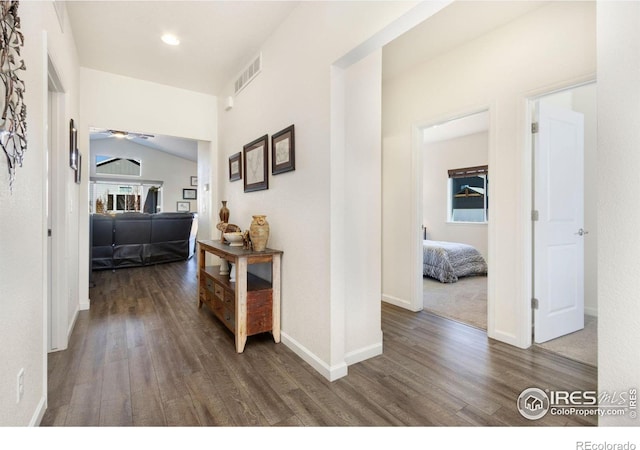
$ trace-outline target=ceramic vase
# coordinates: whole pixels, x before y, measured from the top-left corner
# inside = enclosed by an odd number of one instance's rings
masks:
[[[228,223],[230,214],[230,212],[226,205],[228,201],[222,201],[222,207],[219,212],[220,221],[223,223]]]
[[[265,215],[252,215],[253,219],[249,229],[249,233],[254,251],[264,251],[266,247],[269,236],[270,228]]]

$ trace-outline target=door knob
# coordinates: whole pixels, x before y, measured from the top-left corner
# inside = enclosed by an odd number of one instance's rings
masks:
[[[589,232],[581,228],[580,228],[577,233],[573,233],[580,236],[582,236],[588,234]]]

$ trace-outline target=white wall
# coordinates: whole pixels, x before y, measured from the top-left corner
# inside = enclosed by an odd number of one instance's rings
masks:
[[[393,260],[393,265],[383,267],[383,294],[402,299],[412,299],[411,284],[407,274],[412,274],[411,243],[410,205],[402,199],[411,198],[412,183],[409,176],[402,178],[396,174],[411,174],[412,126],[438,122],[489,107],[490,113],[490,132],[489,166],[491,171],[489,225],[489,336],[518,346],[527,346],[529,324],[527,319],[530,273],[525,262],[530,256],[530,244],[526,236],[530,221],[530,190],[525,174],[526,97],[594,76],[596,63],[595,40],[595,4],[588,2],[552,2],[500,28],[421,65],[383,84],[383,186],[393,186],[394,192],[388,193],[383,204],[383,237],[386,260]]]
[[[345,286],[337,288],[338,280],[332,277],[332,246],[331,221],[340,219],[331,210],[331,201],[339,202],[344,192],[336,192],[332,200],[331,184],[345,177],[332,170],[331,148],[335,133],[330,131],[332,101],[331,66],[334,62],[413,6],[412,2],[302,2],[262,46],[263,70],[235,99],[233,110],[219,110],[220,150],[219,163],[219,187],[230,210],[230,221],[245,229],[249,226],[252,214],[266,214],[271,230],[268,246],[284,251],[282,266],[282,341],[328,378],[344,374],[345,353],[356,351],[354,347],[363,344],[355,342],[348,349],[345,340],[345,318],[352,311],[345,311],[345,303],[331,300],[335,288],[344,298]],[[296,127],[296,171],[269,177],[269,190],[243,193],[243,181],[229,182],[227,171],[228,157],[241,150],[244,145],[266,133],[270,135],[292,124]],[[370,329],[380,313],[378,305],[356,319]],[[355,233],[369,234],[368,228],[341,227],[341,231],[347,246]],[[225,98],[233,93],[231,81],[220,97]],[[358,167],[349,166],[348,170],[356,172]],[[375,325],[379,339],[379,319]],[[379,240],[371,241],[373,246],[379,245]],[[373,287],[380,280],[371,279]]]
[[[123,139],[104,139],[91,141],[90,176],[96,177],[96,155],[131,158],[141,160],[141,177],[123,177],[123,182],[141,180],[164,181],[162,194],[163,206],[162,212],[177,212],[177,201],[189,201],[191,207],[190,212],[198,212],[198,200],[183,200],[183,188],[198,189],[190,185],[190,176],[196,176],[198,170],[197,163],[187,159],[182,158]],[[141,199],[143,205],[145,199]]]
[[[631,204],[638,204],[631,180],[636,180],[640,169],[640,153],[638,147],[640,131],[636,121],[640,115],[640,86],[637,81],[640,67],[640,2],[598,2],[597,22],[598,26],[598,171],[599,181],[598,204],[598,297],[599,309],[598,332],[598,387],[600,391],[619,392],[640,387],[640,302],[637,297],[640,290],[640,261],[637,251],[640,247],[640,237],[637,226],[640,221],[640,209],[627,207]],[[617,425],[638,426],[638,420],[627,415],[622,417],[604,417],[599,420],[599,425]]]
[[[78,117],[78,64],[72,32],[68,26],[68,17],[64,14],[64,28],[59,24],[52,2],[21,2],[19,12],[25,43],[22,53],[27,70],[19,73],[26,86],[24,102],[27,106],[27,150],[22,168],[17,169],[13,192],[9,192],[6,159],[0,158],[0,290],[0,337],[3,343],[2,360],[0,369],[0,426],[21,426],[38,424],[46,406],[46,377],[47,369],[46,320],[47,312],[46,297],[47,269],[45,195],[47,132],[47,52],[51,58],[65,91],[59,131],[68,136],[68,122],[70,117]],[[63,168],[57,176],[60,181],[56,195],[61,195],[57,210],[59,222],[64,226],[55,230],[60,234],[60,246],[66,253],[54,255],[57,261],[70,263],[58,273],[64,285],[59,289],[65,294],[60,300],[69,317],[73,317],[79,308],[77,264],[78,249],[77,240],[67,238],[77,226],[77,211],[79,187],[74,184],[68,165],[67,148],[54,145],[51,151],[56,165]],[[25,368],[25,385],[24,396],[20,402],[16,403],[16,382],[18,371]]]
[[[423,164],[423,223],[427,228],[427,239],[439,241],[459,242],[474,246],[487,259],[488,257],[487,224],[481,223],[454,223],[448,221],[449,195],[449,181],[448,170],[459,168],[488,165],[488,132],[481,132],[446,140],[425,144]],[[489,180],[491,180],[491,168],[489,168]]]
[[[345,358],[348,365],[382,353],[381,308],[381,221],[381,87],[382,53],[381,49],[349,67],[345,74],[345,146],[343,154],[344,162],[344,202],[340,204],[342,211],[334,211],[346,230],[354,230],[345,234],[341,255],[344,266],[340,269],[345,280],[344,300],[346,309]]]

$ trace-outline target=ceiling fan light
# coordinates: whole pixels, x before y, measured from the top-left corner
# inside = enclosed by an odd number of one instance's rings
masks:
[[[168,45],[175,46],[179,45],[180,41],[179,40],[175,35],[169,34],[164,34],[161,38],[163,42],[167,44]]]
[[[115,137],[118,138],[124,138],[126,137],[128,133],[120,131],[115,131],[111,134]]]

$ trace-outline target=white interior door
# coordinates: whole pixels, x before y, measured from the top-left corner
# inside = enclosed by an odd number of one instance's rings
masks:
[[[534,311],[534,341],[539,344],[584,328],[584,241],[586,232],[583,228],[584,210],[584,119],[582,114],[550,104],[538,103],[538,131],[534,136],[535,173],[534,180],[534,207],[538,212],[538,220],[534,222],[534,294],[539,306]]]

